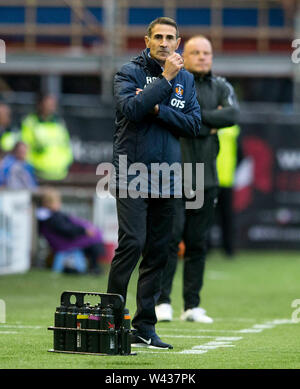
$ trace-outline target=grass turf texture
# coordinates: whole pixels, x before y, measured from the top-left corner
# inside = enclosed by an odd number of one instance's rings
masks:
[[[102,369],[162,369],[249,369],[300,369],[300,323],[290,323],[293,310],[291,304],[293,300],[300,299],[299,278],[299,254],[291,252],[240,252],[234,260],[226,260],[217,252],[212,252],[208,257],[202,298],[203,306],[216,321],[212,324],[203,324],[188,322],[183,322],[178,319],[182,309],[182,261],[180,261],[173,286],[172,299],[175,322],[157,324],[157,331],[163,340],[172,343],[175,349],[169,351],[161,350],[133,349],[138,352],[138,356],[99,356],[50,353],[46,350],[53,348],[53,332],[46,327],[54,325],[54,311],[59,302],[61,292],[66,290],[106,292],[108,266],[104,276],[83,276],[56,274],[48,270],[40,270],[34,269],[25,274],[0,276],[0,298],[6,302],[6,324],[0,324],[0,369],[22,369],[70,369],[74,368],[89,369],[93,368]],[[135,298],[137,271],[135,271],[129,285],[127,306],[133,316],[135,309]],[[185,350],[198,352],[202,349],[206,353],[181,353]],[[225,342],[222,347],[213,348],[216,342]],[[267,328],[258,326],[270,322],[274,324]],[[287,323],[273,321],[277,319],[288,319]],[[94,296],[88,296],[88,301],[95,303]],[[239,332],[246,329],[258,332]]]

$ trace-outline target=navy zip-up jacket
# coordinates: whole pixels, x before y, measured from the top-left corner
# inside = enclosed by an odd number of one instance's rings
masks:
[[[152,163],[166,163],[170,165],[176,162],[181,163],[181,155],[179,137],[195,137],[201,134],[201,122],[200,107],[196,97],[193,75],[182,69],[174,79],[169,82],[161,75],[162,69],[158,62],[150,57],[149,49],[145,49],[140,55],[124,65],[116,75],[114,81],[114,90],[116,109],[113,161],[118,179],[119,173],[119,155],[127,155],[127,166],[137,162],[145,164],[150,172]],[[174,192],[174,181],[176,177],[171,177],[170,194],[179,194]],[[150,114],[156,104],[160,105],[158,115]],[[156,194],[161,196],[161,188],[159,187]],[[136,95],[137,88],[144,89]],[[136,176],[129,175],[128,182]],[[150,173],[147,182],[150,186]],[[150,193],[150,187],[148,187],[148,193]]]

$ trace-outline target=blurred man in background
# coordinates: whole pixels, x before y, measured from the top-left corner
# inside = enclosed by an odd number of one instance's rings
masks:
[[[0,185],[10,189],[23,189],[34,190],[37,188],[37,184],[35,175],[33,167],[26,161],[27,154],[28,148],[24,142],[18,141],[11,152],[7,153],[3,159],[0,164]]]
[[[205,128],[207,136],[200,135],[196,138],[181,138],[182,163],[192,163],[195,168],[196,163],[204,163],[204,204],[202,208],[195,210],[185,210],[185,199],[176,199],[176,215],[173,230],[173,236],[170,244],[168,261],[163,273],[161,294],[156,307],[156,313],[158,321],[172,321],[172,311],[170,295],[178,258],[178,244],[183,240],[185,244],[184,271],[184,288],[183,292],[184,302],[184,311],[180,319],[206,323],[212,323],[213,319],[206,315],[206,311],[200,306],[200,293],[203,283],[206,254],[206,244],[207,234],[213,219],[218,192],[218,182],[216,166],[216,160],[219,148],[217,129],[227,126],[232,126],[237,122],[239,110],[235,95],[232,86],[223,78],[214,76],[211,72],[213,56],[211,42],[203,36],[195,36],[186,42],[183,52],[185,68],[194,75],[198,101],[201,108],[202,124],[202,132]],[[193,188],[195,188],[196,178],[194,169],[193,174]]]
[[[38,100],[36,112],[28,115],[22,122],[22,140],[29,146],[28,160],[34,167],[38,177],[47,180],[62,180],[67,176],[69,167],[73,160],[73,155],[68,131],[62,119],[57,116],[57,99],[51,95],[41,95]]]
[[[20,130],[12,125],[11,114],[11,110],[8,105],[4,103],[0,103],[0,158],[7,152],[11,151],[14,147],[16,143],[20,138]]]

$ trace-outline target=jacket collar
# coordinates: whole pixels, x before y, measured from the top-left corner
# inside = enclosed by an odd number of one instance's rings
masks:
[[[150,51],[147,47],[140,55],[132,59],[132,62],[137,63],[146,69],[147,72],[147,69],[149,73],[154,76],[157,76],[162,73],[163,69],[159,63],[154,59],[150,56]]]
[[[44,123],[53,122],[57,122],[58,120],[58,118],[56,114],[51,115],[46,118],[43,118],[37,111],[36,115],[39,122]]]
[[[195,82],[196,81],[200,81],[211,80],[213,76],[212,71],[208,71],[210,72],[204,74],[204,75],[198,73],[194,73]]]

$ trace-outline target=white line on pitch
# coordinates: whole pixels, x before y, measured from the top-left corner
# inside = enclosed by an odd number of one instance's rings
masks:
[[[168,354],[175,354],[184,353],[182,352],[170,351],[166,351],[163,349],[160,351],[150,351],[144,350],[134,351],[138,353],[137,354],[143,353],[154,354],[154,353],[159,354],[165,353]],[[197,350],[195,350],[195,354],[198,354]],[[204,353],[208,351],[203,351],[203,353]]]
[[[242,339],[242,337],[227,337],[209,336],[204,336],[198,335],[200,336],[194,335],[179,335],[165,334],[162,336],[169,338],[187,338],[206,339],[213,339],[225,341],[230,341],[234,340],[234,341]]]
[[[275,320],[266,321],[262,324],[256,324],[254,325],[250,328],[242,329],[236,332],[241,333],[259,333],[266,329],[271,329],[278,325],[287,324],[293,324],[292,320],[288,319],[273,319]]]
[[[18,329],[16,328],[25,329],[40,329],[45,327],[40,326],[24,325],[16,325],[4,324],[0,324],[0,329],[3,328],[13,328]]]
[[[244,318],[214,318],[214,321],[222,322],[226,321],[233,322],[256,322],[257,320],[258,319]],[[179,318],[173,318],[172,321],[183,321]],[[158,324],[162,324],[164,323],[160,323]]]
[[[0,331],[0,334],[16,334],[19,332],[15,331]]]
[[[165,334],[164,337],[193,338],[214,338],[215,341],[210,342],[200,345],[193,346],[192,348],[176,352],[167,351],[151,352],[149,353],[159,353],[186,354],[184,355],[193,354],[203,354],[211,350],[224,347],[235,347],[235,345],[231,345],[229,341],[236,341],[244,338],[242,337],[229,337],[207,336],[196,336],[174,335]],[[262,324],[254,324],[251,328],[247,328],[239,330],[231,330],[231,332],[246,333],[256,333],[264,331],[266,329],[273,329],[276,325],[289,324],[293,324],[293,321],[289,319],[275,319],[273,320],[266,321]],[[150,351],[138,351],[144,353]],[[176,330],[175,328],[171,330]]]
[[[163,334],[164,337],[173,338],[189,338],[204,339],[211,338],[215,339],[217,337],[215,336],[204,336],[198,335],[200,336],[194,335],[175,335],[167,334]]]
[[[288,324],[294,324],[294,322],[290,319],[272,319],[274,320],[266,321],[265,324],[275,325]]]
[[[231,332],[232,333],[238,333],[241,331],[239,330],[222,330],[204,329],[192,329],[194,328],[186,329],[181,329],[171,328],[165,329],[167,328],[162,329],[162,328],[158,330],[161,333],[165,331],[183,332],[202,332],[225,333]]]

